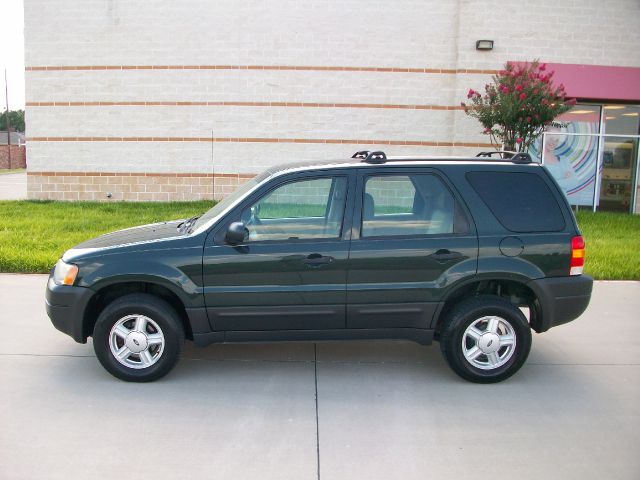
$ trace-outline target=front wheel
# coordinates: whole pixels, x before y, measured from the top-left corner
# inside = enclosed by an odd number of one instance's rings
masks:
[[[463,301],[452,309],[446,317],[440,339],[442,354],[449,365],[461,378],[478,383],[495,383],[506,379],[518,371],[528,356],[531,346],[531,332],[527,320],[520,310],[508,302],[496,296],[478,296]]]
[[[149,294],[131,294],[120,298],[108,305],[99,316],[94,327],[93,342],[95,352],[100,362],[106,370],[116,377],[125,381],[146,382],[155,380],[167,374],[176,365],[182,351],[184,340],[184,333],[180,319],[174,309],[164,301]]]

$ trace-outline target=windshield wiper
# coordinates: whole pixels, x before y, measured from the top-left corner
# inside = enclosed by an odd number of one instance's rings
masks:
[[[180,223],[177,227],[179,232],[182,233],[186,232],[195,222],[202,215],[196,215]]]

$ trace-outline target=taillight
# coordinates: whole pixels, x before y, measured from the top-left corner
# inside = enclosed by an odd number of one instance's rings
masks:
[[[574,236],[572,239],[571,260],[570,265],[570,275],[579,275],[583,273],[585,258],[585,244],[584,240],[582,236]]]

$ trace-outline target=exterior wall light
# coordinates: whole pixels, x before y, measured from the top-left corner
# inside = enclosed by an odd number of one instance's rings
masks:
[[[491,50],[493,49],[494,41],[492,40],[479,40],[477,41],[476,42],[476,50]]]

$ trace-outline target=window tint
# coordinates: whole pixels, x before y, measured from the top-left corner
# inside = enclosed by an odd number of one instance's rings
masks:
[[[564,229],[565,222],[559,206],[547,184],[537,174],[531,173],[503,172],[469,172],[466,177],[475,190],[503,226],[514,232],[532,232],[559,231]]]
[[[285,184],[267,194],[242,212],[241,219],[249,231],[249,242],[273,240],[289,240],[321,238],[335,238],[340,236],[346,195],[347,181],[346,177],[336,177],[296,181]]]
[[[440,179],[432,175],[424,174],[403,176],[397,175],[373,176],[366,179],[363,202],[362,223],[362,237],[393,236],[449,234],[468,231],[468,225],[457,209],[455,199]],[[462,225],[460,229],[454,227],[454,223]]]

